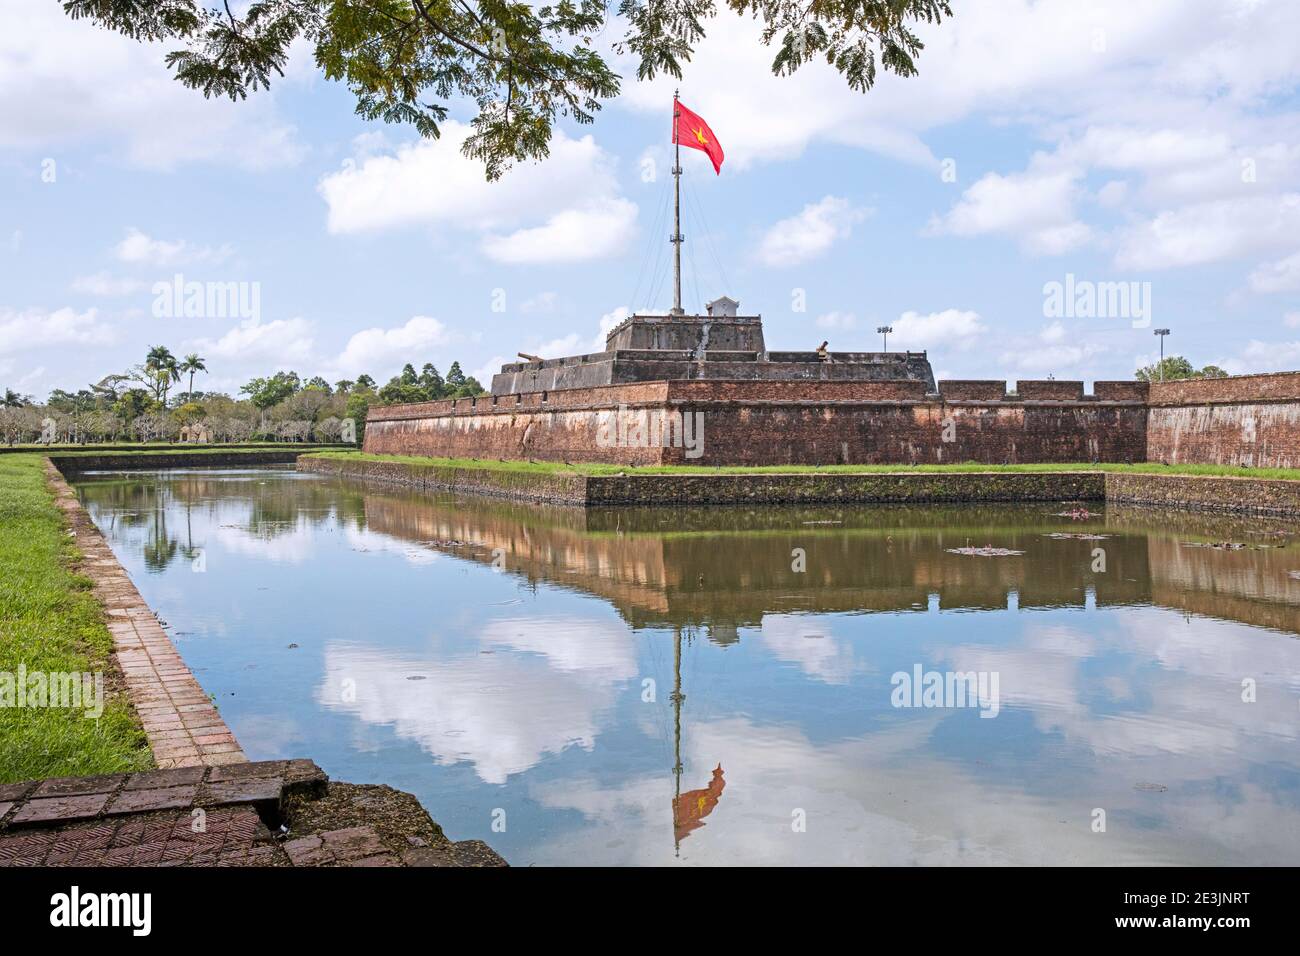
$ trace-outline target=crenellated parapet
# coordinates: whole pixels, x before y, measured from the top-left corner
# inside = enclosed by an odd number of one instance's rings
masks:
[[[1148,386],[1146,382],[1096,381],[1091,394],[1086,393],[1084,382],[1056,380],[1018,380],[1014,390],[1008,390],[1006,380],[941,380],[938,384],[938,396],[945,402],[1105,402],[1146,403],[1148,395]]]

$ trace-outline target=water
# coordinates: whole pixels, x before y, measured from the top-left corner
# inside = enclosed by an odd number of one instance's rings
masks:
[[[1300,527],[1290,523],[1109,508],[1096,518],[1052,514],[1073,506],[582,511],[416,493],[269,468],[90,474],[75,482],[82,500],[252,759],[311,756],[336,779],[385,783],[416,794],[453,839],[483,838],[515,864],[1131,864],[1300,864]],[[898,707],[894,674],[982,673],[986,693]],[[990,546],[1024,553],[990,556],[952,551]]]

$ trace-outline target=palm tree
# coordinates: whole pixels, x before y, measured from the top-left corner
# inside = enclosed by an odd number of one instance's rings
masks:
[[[30,398],[19,394],[9,389],[5,389],[4,395],[0,402],[0,407],[6,407],[17,408],[22,407],[30,403]]]
[[[179,381],[180,375],[179,367],[175,357],[165,346],[152,346],[147,354],[144,368],[151,373],[155,382],[156,397],[160,397],[165,408],[167,400],[167,395],[171,382]]]
[[[179,373],[188,373],[189,377],[189,386],[187,395],[187,399],[193,401],[193,379],[195,372],[200,371],[207,372],[205,360],[195,353],[190,353],[185,358],[178,366]]]

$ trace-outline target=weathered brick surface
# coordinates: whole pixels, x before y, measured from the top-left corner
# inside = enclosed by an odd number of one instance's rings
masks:
[[[921,382],[670,381],[645,385],[552,391],[544,403],[533,393],[372,409],[366,428],[365,451],[380,454],[487,459],[525,459],[641,465],[686,462],[702,465],[877,463],[1142,461],[1146,453],[1146,406],[1139,400],[1110,401],[1083,396],[1081,383],[1055,382],[1020,383],[1027,393],[1012,401],[984,401],[993,390],[962,382],[955,398],[927,396]],[[601,441],[615,413],[630,425],[641,416],[669,416],[670,421],[698,413],[703,415],[702,455],[686,458],[686,448]]]
[[[304,837],[284,843],[284,850],[295,866],[332,866],[387,867],[403,865],[402,861],[383,843],[374,829],[368,826],[358,826]]]
[[[1216,379],[1194,379],[1150,384],[1149,401],[1151,405],[1198,405],[1220,403],[1287,401],[1300,400],[1300,372],[1278,372],[1273,373],[1233,376]]]
[[[938,382],[938,389],[946,401],[967,400],[992,401],[1006,401],[1007,384],[1005,380],[942,380]]]
[[[4,784],[0,784],[0,801],[12,801],[17,800],[25,796],[38,785],[36,781],[25,781],[16,783]]]
[[[112,792],[125,780],[126,774],[60,778],[50,778],[40,782],[32,792],[31,797],[36,798],[56,796],[69,796]]]
[[[193,803],[197,787],[193,785],[148,789],[136,789],[124,791],[113,798],[104,812],[110,815],[187,807]]]
[[[109,799],[108,793],[92,793],[83,795],[36,798],[29,798],[15,811],[9,822],[13,826],[91,818],[97,816]]]
[[[1116,382],[1096,381],[1094,385],[1094,397],[1099,401],[1132,401],[1146,403],[1148,398],[1149,390],[1148,383],[1139,381],[1126,381]]]
[[[1151,384],[1147,440],[1147,460],[1171,463],[1202,463],[1262,467],[1300,468],[1300,373],[1292,372]]]
[[[1206,463],[1264,467],[1300,467],[1300,372],[1164,383],[1096,382],[1091,396],[1078,381],[1019,381],[1009,396],[1002,381],[943,381],[936,397],[918,381],[747,381],[679,380],[525,393],[370,409],[364,450],[380,454],[483,459],[523,459],[639,465],[687,462],[702,465],[738,465],[984,462],[1131,462]],[[704,414],[703,455],[687,459],[684,448],[601,443],[602,420],[621,407],[628,414]]]
[[[851,502],[893,503],[924,502],[1101,500],[1104,488],[1101,473],[970,473],[814,474],[694,475],[639,475],[588,478],[587,499],[591,505],[736,504]]]
[[[276,850],[255,811],[248,807],[229,807],[207,812],[200,830],[188,811],[168,811],[110,818],[54,828],[19,830],[0,833],[0,866],[170,866],[269,865],[277,862]]]
[[[280,760],[221,767],[189,767],[124,775],[55,779],[4,786],[3,793],[14,799],[0,804],[0,866],[49,865],[261,865],[287,862],[262,824],[259,811],[278,813],[283,799],[292,792],[312,798],[323,795],[327,777],[311,760]],[[329,861],[345,865],[387,853],[385,848],[339,831]]]
[[[406,463],[304,458],[299,468],[369,480],[375,478],[423,488],[436,488],[577,505],[743,504],[748,503],[1028,501],[1099,500],[1104,492],[1101,473],[1084,471],[1053,473],[934,473],[901,471],[887,474],[814,474],[810,473],[693,475],[554,476],[428,466]],[[559,489],[556,497],[548,497],[550,489]]]
[[[1294,517],[1300,515],[1300,482],[1295,481],[1246,478],[1145,474],[1106,474],[1105,491],[1107,500],[1201,510]]]
[[[519,474],[478,469],[464,469],[429,466],[393,461],[353,461],[304,457],[299,460],[299,470],[342,475],[426,490],[468,492],[525,501],[583,505],[586,500],[586,478],[579,475],[551,475]]]
[[[1019,380],[1016,387],[1016,395],[1020,400],[1079,401],[1083,399],[1084,391],[1084,383],[1080,381],[1034,380]]]

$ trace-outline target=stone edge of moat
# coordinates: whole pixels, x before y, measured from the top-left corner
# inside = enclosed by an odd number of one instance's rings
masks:
[[[340,477],[376,481],[425,490],[480,494],[530,502],[588,507],[618,505],[643,506],[758,504],[865,504],[1066,501],[1107,501],[1228,513],[1300,518],[1300,481],[1229,476],[1102,472],[1081,470],[1053,472],[926,472],[698,474],[603,475],[547,474],[501,469],[422,465],[398,461],[355,461],[304,455],[297,460],[299,470]]]
[[[155,762],[160,769],[240,763],[248,761],[235,737],[118,560],[54,462],[46,458],[46,476],[57,506],[65,515],[82,557],[76,570],[92,581],[95,597],[101,605],[113,643],[115,657],[124,678],[129,699],[141,721]]]
[[[1105,500],[1121,503],[1237,514],[1300,518],[1300,481],[1281,479],[1267,479],[1238,476],[1165,475],[1157,474],[1108,472],[1105,476]]]
[[[576,474],[543,474],[485,468],[481,469],[417,465],[395,461],[351,461],[302,455],[297,460],[298,470],[339,477],[367,480],[424,490],[479,494],[535,503],[585,506],[591,503],[588,497],[588,476]]]
[[[99,470],[124,468],[137,469],[156,469],[203,466],[212,467],[227,467],[235,465],[293,464],[300,455],[307,453],[312,449],[261,449],[245,451],[157,451],[89,452],[51,452],[46,457],[63,474]]]

